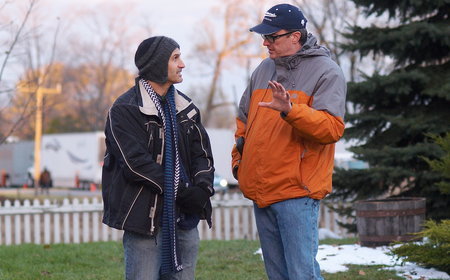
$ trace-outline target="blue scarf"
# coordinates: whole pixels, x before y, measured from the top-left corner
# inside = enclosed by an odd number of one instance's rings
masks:
[[[164,194],[162,224],[162,262],[160,271],[161,275],[180,271],[184,268],[180,262],[177,250],[176,221],[176,196],[180,179],[180,158],[178,148],[178,131],[176,119],[176,111],[174,95],[176,90],[172,84],[165,96],[166,101],[162,105],[158,95],[153,89],[145,80],[141,79],[141,81],[158,111],[163,123],[164,133]]]

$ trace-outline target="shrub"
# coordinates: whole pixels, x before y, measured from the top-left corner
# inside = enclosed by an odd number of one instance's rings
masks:
[[[426,267],[431,267],[450,273],[450,220],[442,220],[440,224],[432,220],[426,221],[424,230],[416,234],[420,237],[424,238],[424,242],[413,242],[401,243],[402,245],[391,250],[394,254],[406,261],[414,262],[422,265]]]

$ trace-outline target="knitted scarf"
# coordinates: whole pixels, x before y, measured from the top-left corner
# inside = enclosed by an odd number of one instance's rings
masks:
[[[145,80],[140,79],[154,104],[163,122],[164,136],[164,192],[162,226],[162,262],[160,271],[161,275],[181,271],[183,267],[179,260],[177,249],[176,222],[176,196],[180,179],[180,158],[178,148],[178,131],[176,117],[175,98],[174,100],[175,89],[172,85],[165,96],[166,101],[161,104],[160,98],[151,86]]]

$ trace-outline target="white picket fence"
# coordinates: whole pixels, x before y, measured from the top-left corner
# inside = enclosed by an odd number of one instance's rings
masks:
[[[64,243],[74,243],[118,240],[122,239],[122,231],[113,229],[101,223],[103,206],[102,202],[97,198],[85,198],[80,201],[79,199],[64,199],[62,203],[51,202],[47,199],[42,204],[37,200],[30,201],[26,199],[22,204],[17,200],[13,202],[6,200],[0,207],[0,245],[7,245],[27,243],[41,244]],[[213,198],[213,226],[211,230],[203,220],[199,226],[200,238],[204,240],[227,240],[240,239],[257,240],[257,233],[252,202],[246,199],[239,193],[222,195],[216,194]],[[339,227],[335,221],[342,219],[322,205],[321,209],[320,228],[326,228],[341,236],[347,236],[345,229]]]

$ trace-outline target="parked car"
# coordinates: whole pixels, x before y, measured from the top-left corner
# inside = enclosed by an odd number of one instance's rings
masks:
[[[216,193],[223,193],[228,191],[228,181],[224,178],[217,174],[214,175],[214,180],[213,185]]]

